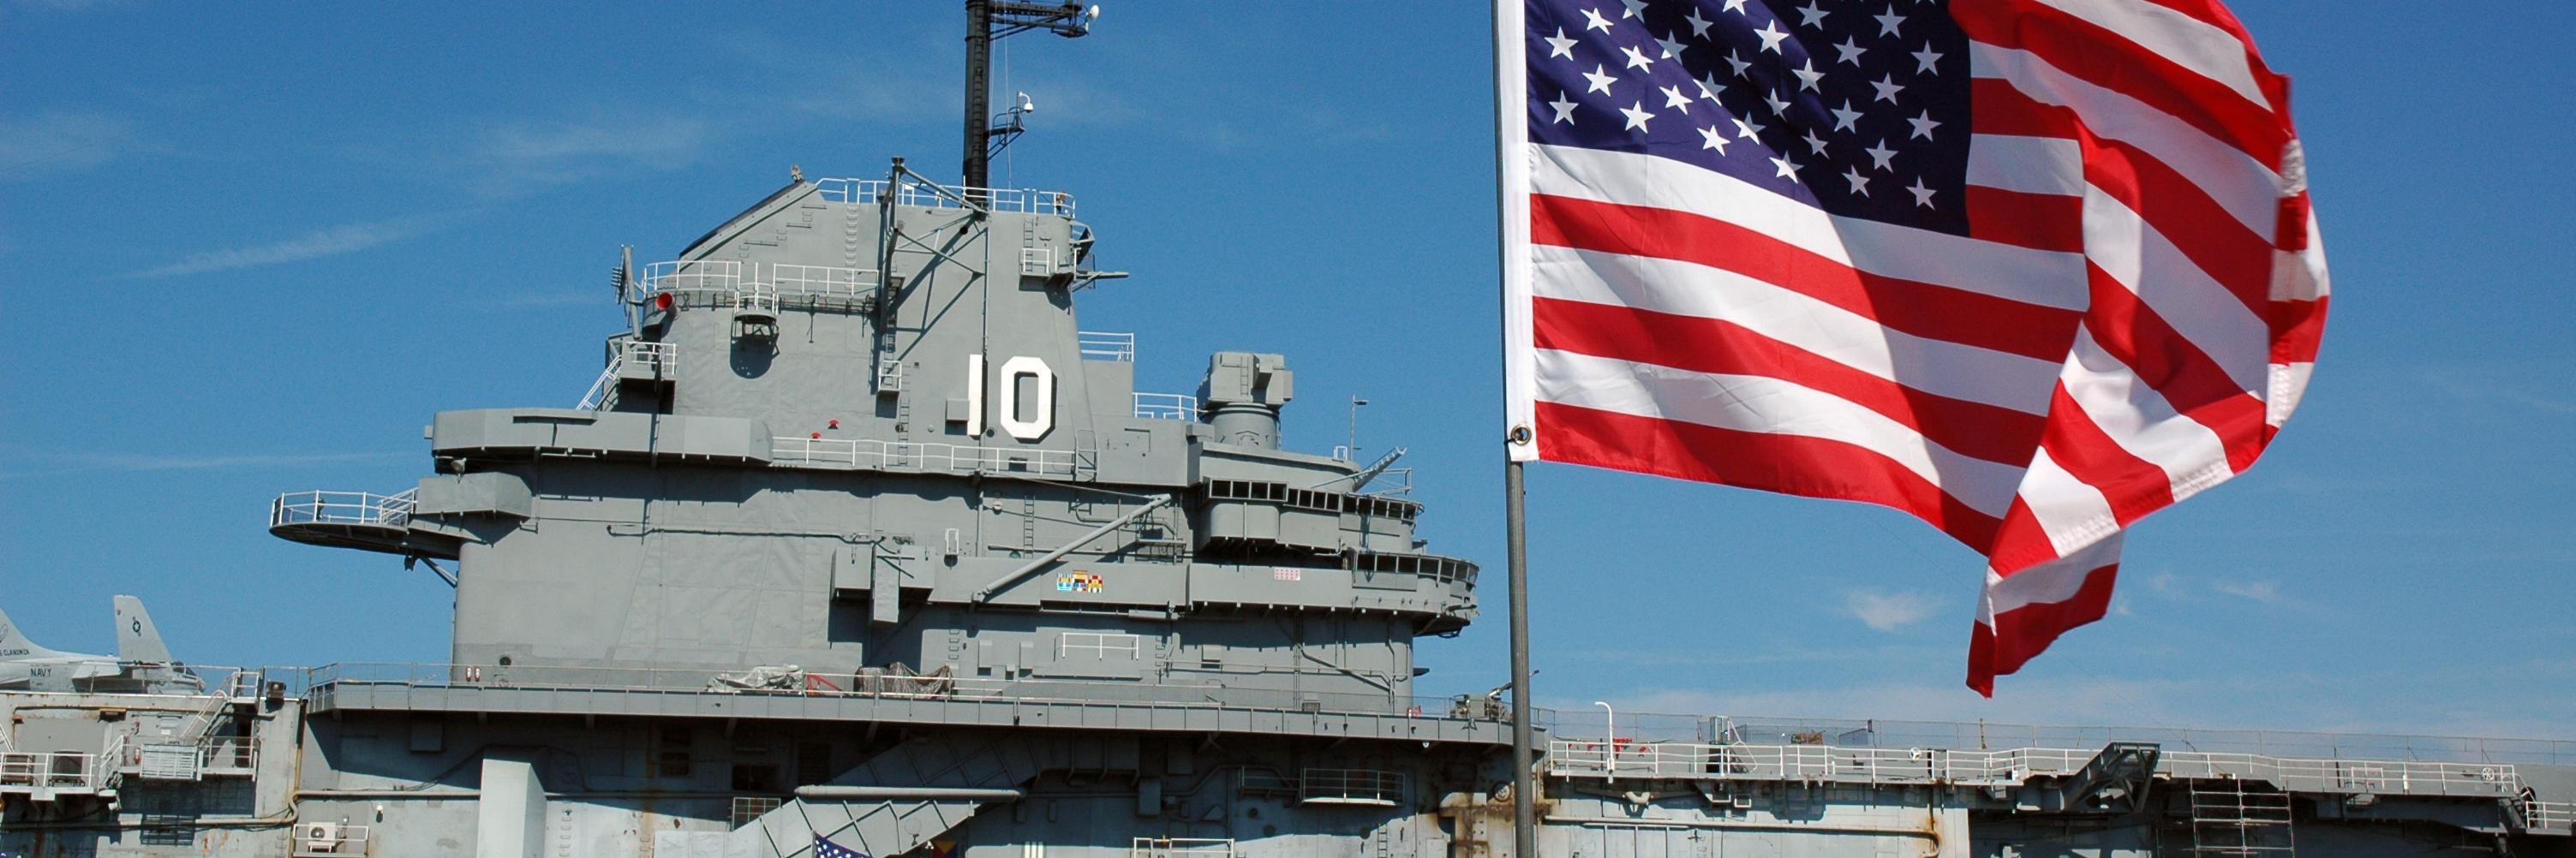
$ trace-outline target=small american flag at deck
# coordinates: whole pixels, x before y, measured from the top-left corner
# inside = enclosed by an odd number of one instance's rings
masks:
[[[825,838],[818,836],[815,841],[814,848],[815,858],[870,858],[864,853],[842,847]]]
[[[1504,0],[1496,9],[1502,107],[1507,376],[1513,455],[1888,506],[1916,515],[1988,557],[1968,681],[1982,694],[2065,631],[2106,614],[2126,525],[2247,469],[2296,406],[2315,358],[2328,284],[2282,78],[2268,69],[2238,20],[2213,0]]]

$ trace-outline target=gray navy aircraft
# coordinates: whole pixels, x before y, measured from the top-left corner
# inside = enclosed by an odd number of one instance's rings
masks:
[[[33,642],[4,612],[0,612],[0,689],[48,692],[84,691],[183,694],[203,692],[203,682],[173,658],[140,599],[129,595],[114,596],[118,654],[113,656],[54,651]]]
[[[31,685],[0,694],[0,855],[258,858],[888,858],[1496,858],[1513,855],[1509,709],[1499,695],[1419,696],[1414,649],[1479,617],[1477,564],[1430,550],[1406,469],[1282,437],[1280,415],[1297,393],[1286,355],[1221,350],[1193,392],[1137,391],[1138,336],[1082,329],[1077,300],[1122,273],[1097,266],[1110,225],[1083,221],[1071,193],[989,186],[982,166],[1018,124],[994,122],[986,103],[990,40],[1023,29],[1082,36],[1093,14],[1074,5],[970,0],[964,182],[945,185],[899,159],[866,178],[791,178],[661,262],[616,265],[595,384],[563,403],[437,413],[426,428],[425,476],[385,491],[296,491],[268,502],[269,532],[300,543],[385,554],[455,585],[453,642],[444,663],[214,669],[203,691]],[[1538,853],[1553,858],[2096,858],[2103,856],[2576,856],[2576,742],[1693,716],[1623,716],[1607,731],[1585,713],[1537,712]],[[70,657],[60,671],[131,669],[128,658]]]

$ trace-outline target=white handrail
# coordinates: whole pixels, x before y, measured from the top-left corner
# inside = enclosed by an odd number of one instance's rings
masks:
[[[836,465],[859,469],[905,472],[988,473],[1022,472],[1045,476],[1072,476],[1077,470],[1077,459],[1072,451],[854,439],[823,439],[787,436],[773,438],[771,456],[773,463],[781,465]]]
[[[1914,784],[2015,785],[2033,776],[2075,774],[2091,761],[2099,749],[2031,748],[1996,750],[1648,742],[1554,741],[1548,747],[1547,770],[1557,776]],[[2286,759],[2261,755],[2164,751],[2157,772],[2182,779],[2258,778],[2293,789],[2423,795],[2514,796],[2523,783],[2512,765],[2391,760]]]
[[[1193,395],[1138,392],[1133,394],[1133,415],[1139,419],[1197,420],[1200,410],[1200,401]]]
[[[995,212],[1053,214],[1070,218],[1075,215],[1075,201],[1070,193],[1023,188],[984,188],[946,185],[934,186],[912,182],[904,182],[893,187],[893,200],[899,205],[946,209],[963,209],[960,198],[979,198],[987,210]],[[852,203],[873,203],[885,197],[890,186],[886,179],[822,178],[814,180],[819,187],[819,195],[827,202]]]
[[[406,526],[417,504],[417,488],[390,495],[380,495],[364,492],[316,490],[281,494],[272,504],[271,527],[295,524],[355,525],[398,528]]]
[[[1134,362],[1136,355],[1136,335],[1130,332],[1077,331],[1078,354],[1085,359],[1121,362]]]

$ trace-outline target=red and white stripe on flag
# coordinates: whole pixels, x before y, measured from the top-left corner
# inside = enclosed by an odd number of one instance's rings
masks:
[[[1894,53],[1907,15],[1943,15],[1966,55],[1944,59],[1934,41],[1875,84],[1886,108],[1913,115],[1896,83],[1964,85],[1966,128],[1914,127],[1914,146],[1966,134],[1964,185],[1954,199],[1914,183],[1923,212],[1955,203],[1965,228],[1929,227],[1859,211],[1897,188],[1910,150],[1877,140],[1881,186],[1864,158],[1845,180],[1816,167],[1859,118],[1799,107],[1822,61],[1797,66],[1803,41],[1832,34],[1783,4],[1651,0],[1577,19],[1553,0],[1497,2],[1508,409],[1514,458],[1583,464],[1802,495],[1884,504],[1920,517],[1988,557],[1967,682],[1983,694],[2066,631],[2107,613],[2124,526],[2247,469],[2296,406],[2316,355],[2329,282],[2282,78],[2264,64],[2242,26],[2217,0],[1954,0],[1946,5],[1892,4],[1879,21]],[[1788,184],[1732,167],[1745,152],[1767,157]],[[1700,89],[1660,89],[1661,61]],[[1689,27],[1659,34],[1648,24],[1687,13]],[[1725,43],[1731,25],[1760,40]]]

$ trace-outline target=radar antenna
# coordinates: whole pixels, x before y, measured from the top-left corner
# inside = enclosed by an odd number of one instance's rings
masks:
[[[980,189],[989,186],[989,158],[1000,150],[990,142],[996,132],[990,110],[991,43],[997,39],[1039,28],[1070,38],[1086,35],[1100,14],[1100,8],[1072,2],[1057,4],[1019,0],[967,0],[966,101],[962,173],[965,186]],[[1026,113],[1027,102],[1024,96],[1021,107],[1010,114],[1009,137],[1019,134],[1018,116]]]

